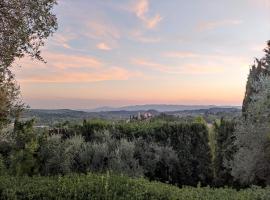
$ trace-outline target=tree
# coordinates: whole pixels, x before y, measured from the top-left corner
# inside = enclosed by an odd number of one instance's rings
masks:
[[[139,161],[134,157],[135,153],[135,144],[134,142],[130,142],[125,139],[121,139],[119,142],[115,140],[113,141],[116,145],[116,147],[113,152],[111,152],[110,158],[108,162],[109,168],[111,170],[118,173],[125,174],[131,176],[140,176],[143,174],[142,169],[139,165]]]
[[[16,115],[21,109],[23,104],[21,102],[19,96],[19,89],[18,85],[17,85],[13,75],[9,70],[2,68],[0,68],[0,132],[3,128],[4,126],[10,122],[10,117],[15,114]]]
[[[218,125],[217,121],[214,125],[214,127],[216,135],[216,149],[214,161],[215,179],[215,183],[217,186],[228,185],[232,185],[233,183],[231,174],[231,170],[230,168],[226,166],[225,162],[228,160],[232,160],[232,158],[236,150],[235,151],[234,142],[235,138],[233,134],[234,134],[235,128],[236,125],[234,121],[225,120],[223,117]]]
[[[235,145],[237,149],[232,161],[229,162],[232,169],[232,176],[243,184],[262,184],[260,185],[270,184],[270,153],[269,149],[270,143],[270,104],[270,40],[268,46],[265,50],[266,55],[258,62],[261,64],[254,68],[253,72],[258,72],[255,77],[251,73],[247,84],[246,101],[245,108],[243,112],[243,118],[237,124],[235,134]]]
[[[19,111],[22,106],[19,100],[19,88],[10,69],[16,59],[21,58],[27,55],[34,59],[44,61],[41,55],[40,49],[44,44],[44,39],[48,38],[57,28],[57,23],[56,16],[52,12],[52,7],[56,4],[56,0],[1,0],[0,3],[0,129],[8,120],[13,110]]]
[[[235,144],[238,150],[237,151],[232,162],[232,174],[234,178],[238,180],[243,184],[269,184],[270,176],[270,170],[269,149],[268,147],[270,143],[269,137],[270,129],[270,123],[269,119],[270,115],[270,76],[261,76],[258,81],[254,83],[253,87],[255,88],[256,93],[251,96],[252,102],[250,103],[246,112],[247,113],[247,117],[238,122],[235,133],[236,141],[235,139]]]
[[[251,96],[255,93],[256,93],[254,86],[253,88],[253,83],[257,81],[261,75],[270,75],[270,39],[267,44],[267,48],[263,49],[266,54],[262,59],[257,59],[256,57],[254,64],[250,70],[250,72],[248,76],[248,80],[247,80],[245,96],[243,102],[242,111],[244,116],[246,116],[247,113],[246,112],[248,108],[247,108],[250,102],[252,101]]]
[[[13,136],[15,143],[12,150],[10,157],[10,168],[13,174],[20,175],[28,174],[29,175],[37,174],[39,169],[37,155],[38,150],[39,146],[38,138],[39,136],[34,132],[33,128],[34,120],[29,120],[31,121],[21,122],[15,121],[14,127],[14,131]]]
[[[32,0],[2,0],[0,3],[0,62],[1,69],[3,67],[10,67],[16,58],[21,58],[26,55],[39,60],[43,60],[40,54],[40,49],[44,44],[44,39],[48,38],[57,28],[56,16],[52,14],[52,7],[56,4],[56,0],[38,0],[40,1]]]

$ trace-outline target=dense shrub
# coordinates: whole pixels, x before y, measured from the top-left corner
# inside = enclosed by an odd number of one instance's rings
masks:
[[[214,128],[216,136],[216,147],[214,163],[215,177],[215,182],[216,186],[229,185],[233,185],[234,183],[233,177],[231,175],[231,168],[226,165],[226,162],[232,160],[234,155],[236,151],[234,144],[235,137],[234,134],[236,123],[235,121],[230,121],[225,119],[221,119],[220,123],[215,122],[217,123],[214,124]]]
[[[61,126],[66,128],[62,131],[53,133],[59,135],[58,139],[51,137],[41,147],[40,154],[43,161],[42,166],[42,174],[64,174],[72,172],[104,172],[108,170],[132,176],[140,176],[144,175],[150,179],[179,185],[197,185],[199,181],[204,185],[208,185],[212,183],[212,161],[208,138],[208,129],[204,122],[186,123],[180,122],[150,121],[136,121],[129,123],[122,122],[114,123],[107,121],[95,120],[87,121],[85,120],[81,125]],[[68,145],[73,139],[76,134],[82,136],[81,143],[75,148]],[[70,163],[75,161],[76,166]],[[71,153],[74,158],[71,158]]]
[[[62,200],[72,199],[83,200],[88,199],[95,200],[245,200],[268,200],[270,195],[270,188],[265,188],[255,187],[238,191],[227,188],[214,189],[207,187],[203,188],[199,187],[195,188],[189,187],[178,188],[173,186],[156,182],[152,182],[142,179],[133,179],[122,176],[111,175],[108,173],[103,175],[92,174],[84,175],[73,175],[61,177],[12,177],[4,176],[0,177],[0,199],[16,200],[37,199],[55,199]]]

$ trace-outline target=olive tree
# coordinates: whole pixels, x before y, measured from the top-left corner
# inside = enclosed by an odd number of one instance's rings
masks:
[[[27,55],[34,59],[44,61],[42,57],[40,48],[44,45],[44,40],[50,36],[57,28],[57,22],[56,17],[52,12],[53,7],[56,3],[56,0],[1,0],[0,3],[0,131],[4,123],[6,123],[9,118],[11,113],[15,110],[19,111],[22,106],[21,101],[20,103],[19,88],[15,80],[14,75],[11,71],[11,67],[13,66],[16,59],[21,58]]]

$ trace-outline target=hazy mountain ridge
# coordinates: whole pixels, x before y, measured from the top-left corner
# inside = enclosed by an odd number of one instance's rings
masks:
[[[96,108],[97,109],[88,110],[84,110],[86,111],[91,112],[95,112],[118,111],[122,111],[120,110],[129,111],[140,111],[155,110],[159,112],[171,112],[175,111],[194,110],[206,109],[215,108],[241,108],[238,106],[226,106],[206,105],[179,105],[161,104],[147,104],[143,105],[135,105],[119,107],[108,107],[108,106]]]

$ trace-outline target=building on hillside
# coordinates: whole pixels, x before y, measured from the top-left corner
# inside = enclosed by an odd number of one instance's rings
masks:
[[[129,117],[131,118],[126,122],[135,121],[142,121],[151,119],[153,116],[153,114],[149,112],[138,112],[137,115],[133,115]]]

